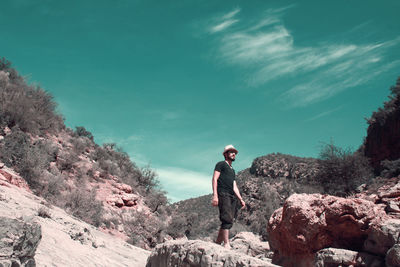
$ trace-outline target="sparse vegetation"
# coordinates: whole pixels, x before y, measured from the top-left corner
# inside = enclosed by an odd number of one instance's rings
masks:
[[[372,125],[376,123],[383,125],[389,115],[390,114],[395,111],[399,109],[399,100],[398,102],[400,95],[400,77],[398,77],[396,84],[396,85],[391,87],[390,90],[389,100],[385,102],[384,101],[384,106],[383,108],[379,107],[377,111],[373,112],[371,118],[367,119],[368,125]]]
[[[349,149],[343,149],[334,145],[332,142],[323,146],[320,153],[320,169],[317,176],[317,180],[321,183],[326,193],[341,196],[345,196],[351,193],[360,185],[369,181],[373,175],[372,169],[369,164],[368,159],[359,152],[353,152]]]
[[[49,132],[53,133],[65,127],[61,116],[56,113],[56,104],[53,100],[52,96],[38,86],[27,85],[22,77],[18,74],[16,70],[11,67],[11,63],[4,58],[0,58],[0,127],[10,127],[8,128],[19,127],[22,131],[34,134],[43,135]]]
[[[112,143],[101,146],[95,143],[93,134],[80,125],[74,130],[65,127],[62,117],[56,111],[56,104],[50,94],[37,86],[27,84],[24,80],[5,58],[0,58],[0,135],[4,137],[0,142],[0,161],[13,168],[27,181],[34,193],[43,197],[50,203],[64,208],[72,214],[93,225],[107,224],[107,220],[102,219],[103,210],[102,203],[96,199],[96,191],[84,188],[93,179],[110,179],[130,185],[136,194],[140,195],[153,212],[152,216],[154,224],[142,224],[138,226],[145,237],[143,242],[154,245],[154,241],[149,236],[160,236],[165,227],[158,225],[160,221],[167,221],[166,217],[169,213],[168,202],[164,192],[160,189],[156,173],[148,166],[140,169],[121,148]],[[145,232],[151,230],[151,234]]]
[[[51,215],[49,209],[43,206],[41,206],[38,210],[38,216],[42,217],[43,218],[51,218]]]
[[[391,160],[385,160],[381,162],[382,167],[383,169],[381,173],[382,176],[388,178],[395,177],[399,175],[400,175],[400,159],[396,159],[398,160],[389,161]]]
[[[99,226],[103,221],[102,217],[103,211],[103,206],[102,202],[96,199],[96,191],[94,190],[87,192],[87,190],[83,188],[80,188],[68,194],[66,197],[65,207],[70,213],[86,222],[96,226]]]

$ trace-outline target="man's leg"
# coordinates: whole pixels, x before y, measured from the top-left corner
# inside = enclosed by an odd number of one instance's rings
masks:
[[[215,243],[216,243],[220,245],[222,244],[223,240],[223,229],[220,229],[216,240]]]
[[[224,246],[226,248],[230,249],[231,247],[229,241],[229,229],[221,229],[222,231]]]
[[[230,196],[225,194],[220,194],[219,199],[219,206],[221,225],[216,242],[216,243],[221,244],[223,241],[225,249],[226,248],[230,248],[229,237],[229,230],[232,226],[233,222],[232,203],[231,204],[232,200]]]

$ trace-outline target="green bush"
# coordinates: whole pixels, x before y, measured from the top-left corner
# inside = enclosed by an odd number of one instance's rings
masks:
[[[320,160],[319,158],[320,169],[317,175],[317,179],[323,187],[326,193],[341,196],[345,196],[355,191],[358,186],[368,181],[372,178],[373,174],[371,166],[369,164],[368,159],[359,152],[353,152],[349,149],[346,150],[336,146],[332,143],[323,145],[323,146],[320,152]]]

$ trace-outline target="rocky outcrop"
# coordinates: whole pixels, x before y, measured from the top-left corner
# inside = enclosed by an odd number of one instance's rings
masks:
[[[395,160],[400,158],[400,98],[399,94],[400,88],[400,78],[399,78],[395,87],[392,88],[393,95],[389,101],[385,103],[385,107],[374,113],[369,121],[369,126],[367,130],[367,136],[364,143],[364,152],[366,156],[370,158],[371,163],[377,172],[381,172],[381,161],[386,160]]]
[[[228,250],[219,245],[212,243],[199,240],[173,240],[157,245],[148,259],[146,267],[196,267],[227,266],[233,267],[246,266],[276,266],[267,259],[258,259],[235,250]]]
[[[265,156],[259,157],[254,160],[250,169],[250,173],[257,176],[269,177],[272,178],[283,177],[291,179],[307,179],[315,177],[318,170],[318,163],[316,159],[312,158],[304,158],[281,154],[277,153],[278,154],[270,154]]]
[[[4,217],[0,217],[0,266],[11,266],[15,267],[20,266],[36,266],[35,260],[34,258],[36,249],[38,246],[42,236],[40,224],[30,222],[25,222],[21,220],[13,219]]]
[[[382,225],[391,218],[386,214],[382,205],[377,205],[370,201],[356,198],[350,199],[336,197],[327,195],[313,194],[309,195],[305,194],[295,194],[287,199],[283,207],[275,211],[269,220],[268,231],[270,236],[269,241],[271,248],[274,252],[273,262],[277,264],[288,266],[311,266],[314,260],[316,252],[324,248],[333,247],[361,251],[366,247],[366,251],[375,249],[380,243],[373,246],[374,242],[380,242],[377,237],[381,238],[387,242],[387,248],[382,248],[379,254],[384,256],[389,246],[394,245],[390,230],[386,235],[382,230]]]
[[[30,192],[31,191],[28,185],[25,180],[12,170],[8,168],[2,163],[0,161],[0,185],[1,185],[5,186],[14,185]]]

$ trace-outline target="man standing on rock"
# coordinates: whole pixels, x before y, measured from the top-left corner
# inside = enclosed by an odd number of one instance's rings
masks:
[[[212,205],[219,207],[220,218],[221,222],[221,227],[219,231],[218,236],[215,242],[218,244],[224,243],[224,248],[230,248],[229,239],[229,229],[231,229],[235,217],[237,200],[241,201],[240,202],[243,209],[245,207],[245,203],[242,198],[238,189],[235,177],[235,172],[232,167],[232,163],[235,159],[236,155],[238,152],[233,145],[228,145],[224,147],[223,155],[225,160],[217,163],[215,167],[212,182],[213,194]]]

